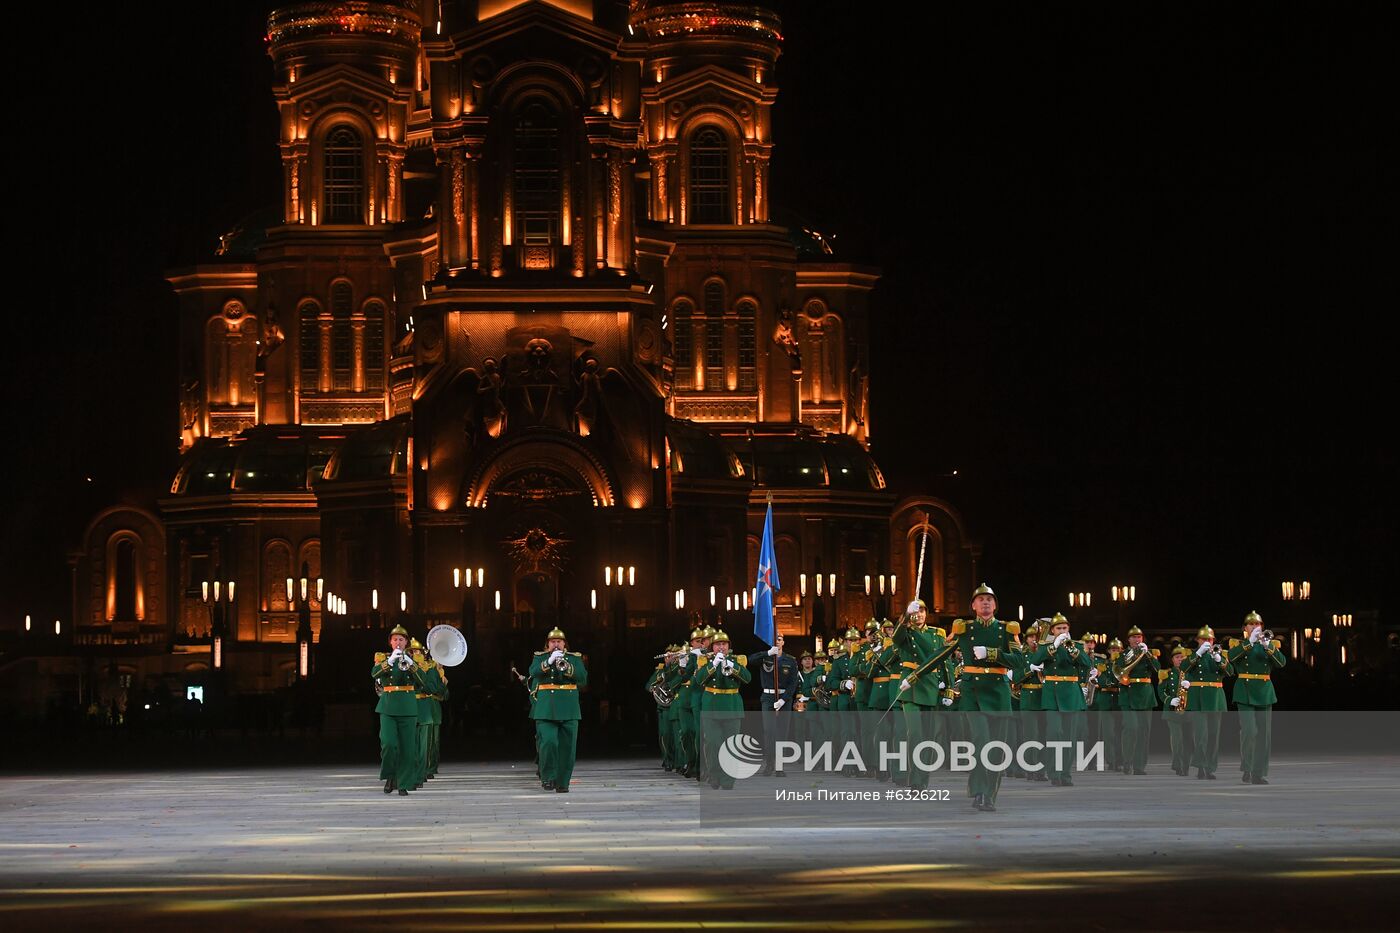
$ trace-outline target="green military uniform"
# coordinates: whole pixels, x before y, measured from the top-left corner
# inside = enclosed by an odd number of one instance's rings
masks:
[[[834,753],[838,761],[841,756],[842,743],[858,739],[858,734],[855,730],[854,701],[856,666],[855,646],[861,636],[852,627],[845,632],[842,656],[832,658],[832,667],[825,685],[832,695],[830,713],[834,714],[829,724],[831,728],[829,735],[837,743]]]
[[[1231,667],[1237,678],[1233,686],[1232,696],[1240,717],[1241,733],[1240,741],[1242,782],[1267,785],[1271,744],[1271,712],[1277,699],[1271,676],[1273,670],[1284,666],[1286,660],[1278,640],[1249,640],[1250,629],[1259,624],[1262,634],[1262,621],[1257,612],[1251,612],[1246,618],[1245,640],[1231,640],[1228,656]]]
[[[381,767],[380,779],[385,781],[385,794],[397,789],[402,796],[416,786],[418,766],[417,734],[418,712],[417,692],[423,687],[422,673],[406,653],[391,662],[389,653],[380,652],[375,655],[371,675],[379,695],[376,710],[380,718]],[[401,626],[395,626],[390,636],[400,635],[407,639],[409,633]]]
[[[898,677],[890,682],[890,688],[900,703],[909,763],[909,785],[916,789],[927,788],[930,773],[914,765],[914,750],[921,742],[938,739],[933,735],[937,722],[931,715],[941,710],[942,690],[947,688],[942,665],[937,662],[929,664],[946,646],[946,637],[943,631],[923,623],[910,623],[896,628],[892,640],[892,647],[898,659]],[[921,599],[908,606],[907,614],[927,612]],[[902,783],[906,775],[898,769],[894,777]]]
[[[1157,649],[1146,649],[1144,644],[1142,650],[1134,648],[1116,659],[1114,672],[1121,686],[1119,700],[1123,725],[1123,745],[1124,773],[1145,774],[1151,733],[1152,713],[1157,704],[1156,683],[1160,666]],[[1136,625],[1128,630],[1130,640],[1134,635],[1142,639],[1143,633]]]
[[[1182,677],[1180,665],[1174,663],[1172,667],[1158,671],[1158,692],[1163,708],[1162,717],[1168,728],[1172,755],[1172,770],[1182,777],[1190,773],[1191,743],[1186,733],[1189,723],[1180,704],[1173,705],[1179,698]],[[1174,659],[1178,657],[1184,661],[1191,653],[1185,648],[1179,646],[1172,651]]]
[[[873,762],[874,734],[873,723],[863,714],[871,711],[870,696],[873,685],[875,648],[880,644],[878,621],[872,618],[866,622],[864,639],[857,644],[853,659],[854,687],[852,706],[857,715],[853,717],[859,737],[859,746],[863,760],[868,766]]]
[[[418,706],[418,738],[419,742],[418,767],[418,786],[436,774],[438,755],[437,742],[441,719],[441,703],[447,695],[442,668],[422,651],[415,639],[411,644],[414,660],[419,663],[423,676],[423,687],[416,695]]]
[[[1222,714],[1227,708],[1223,680],[1230,672],[1228,656],[1219,650],[1218,646],[1210,645],[1211,650],[1202,653],[1199,648],[1189,656],[1182,669],[1183,676],[1190,684],[1187,701],[1188,711],[1194,731],[1194,744],[1191,766],[1197,768],[1197,779],[1214,779],[1218,763],[1220,722]],[[1214,631],[1207,626],[1198,631],[1197,638],[1207,644],[1214,639]]]
[[[818,741],[815,728],[817,713],[813,693],[822,671],[811,653],[804,650],[798,659],[799,669],[799,677],[793,711],[797,718],[794,721],[793,740],[799,743]],[[811,670],[802,670],[802,662],[809,658],[814,662]]]
[[[709,785],[715,788],[733,789],[734,780],[719,764],[719,751],[726,740],[737,733],[744,710],[743,701],[739,693],[740,686],[751,681],[746,655],[723,657],[717,654],[713,659],[703,659],[693,681],[703,692],[702,713],[707,729],[712,731],[707,738],[706,752],[708,759]],[[715,632],[712,645],[724,643],[727,647],[729,639],[723,631]]]
[[[545,650],[534,653],[529,674],[536,681],[536,699],[531,713],[536,725],[539,745],[542,786],[560,793],[568,792],[576,757],[578,723],[581,717],[579,689],[587,684],[587,673],[581,653]],[[547,640],[564,639],[564,633],[557,628],[548,633]]]
[[[1019,640],[1020,622],[998,620],[994,614],[987,619],[955,620],[951,637],[964,658],[959,687],[977,762],[969,777],[968,789],[979,809],[994,810],[1003,774],[999,771],[991,771],[982,764],[983,749],[992,741],[1004,741],[1011,712],[1009,677],[1013,665],[1023,653]],[[989,596],[995,602],[995,593],[984,582],[973,594],[974,607],[979,596]]]
[[[694,642],[703,642],[706,637],[704,628],[696,628],[690,634],[690,647],[683,649],[684,654],[668,665],[666,673],[666,683],[675,698],[672,704],[674,733],[673,754],[676,769],[685,777],[698,778],[701,771],[700,755],[697,749],[697,724],[699,701],[698,691],[692,689],[691,682],[700,656],[705,649]]]
[[[675,759],[672,748],[671,725],[668,711],[670,707],[663,707],[658,700],[656,707],[658,746],[660,750],[663,770],[673,771]],[[653,673],[648,679],[645,689],[650,693],[658,683],[664,683],[667,664],[663,661],[656,664]],[[666,652],[672,650],[669,645]]]
[[[1070,639],[1058,644],[1053,633],[1034,653],[1030,662],[1040,667],[1043,674],[1044,685],[1041,692],[1041,704],[1045,718],[1046,742],[1073,741],[1076,727],[1074,717],[1087,709],[1080,679],[1091,669],[1090,655],[1080,643]],[[1046,748],[1044,762],[1051,783],[1057,786],[1072,786],[1069,752],[1064,752],[1057,769],[1055,749]],[[1057,613],[1052,620],[1050,628],[1068,624],[1064,616]]]
[[[1042,672],[1031,670],[1030,664],[1035,651],[1039,646],[1039,631],[1037,626],[1036,631],[1037,644],[1033,647],[1028,643],[1026,650],[1029,654],[1025,658],[1026,663],[1021,670],[1020,691],[1020,705],[1021,737],[1023,742],[1039,743],[1044,741],[1044,730],[1041,697],[1044,685]],[[1043,769],[1035,767],[1043,762],[1039,749],[1028,749],[1024,756],[1029,767],[1025,777],[1032,782],[1046,782],[1047,777]]]
[[[695,676],[698,671],[698,661],[702,655],[692,653],[692,660],[686,665],[690,668],[692,721],[694,729],[694,756],[691,760],[695,778],[703,783],[709,782],[709,760],[707,740],[705,734],[705,722],[702,715],[704,691],[694,684]],[[702,652],[708,652],[716,630],[710,624],[701,628],[703,643]]]
[[[1089,706],[1099,739],[1105,743],[1107,770],[1116,771],[1122,770],[1122,741],[1119,714],[1119,697],[1120,687],[1112,667],[1115,658],[1110,645],[1110,654],[1106,656],[1091,652],[1092,665],[1098,674],[1093,702]]]

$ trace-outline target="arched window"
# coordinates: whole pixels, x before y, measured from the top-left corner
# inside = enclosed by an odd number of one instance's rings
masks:
[[[129,538],[124,538],[117,543],[115,551],[115,619],[119,621],[131,621],[138,618],[136,602],[137,580],[136,549],[134,541]]]
[[[673,348],[675,363],[676,385],[677,389],[690,390],[695,389],[694,354],[694,308],[689,300],[680,300],[674,305]]]
[[[757,310],[754,303],[746,300],[738,304],[738,390],[742,392],[756,392],[756,324]]]
[[[363,147],[360,135],[352,127],[341,125],[334,128],[325,138],[323,179],[324,185],[324,224],[363,224],[365,220],[365,185]]]
[[[365,386],[366,390],[381,390],[384,384],[384,352],[385,310],[383,305],[377,302],[370,302],[365,307],[364,366]]]
[[[718,391],[725,389],[724,335],[723,331],[724,287],[721,282],[712,280],[706,284],[704,289],[705,325],[704,386],[707,391]]]
[[[517,115],[514,130],[512,173],[512,236],[515,243],[527,246],[551,246],[560,242],[561,190],[561,147],[559,117],[556,111],[543,100],[535,99],[524,105]]]
[[[319,307],[313,302],[305,302],[298,308],[299,330],[299,364],[301,372],[302,393],[316,392],[318,386],[321,348],[320,344]]]
[[[732,224],[732,199],[730,195],[730,161],[728,140],[721,131],[713,127],[704,127],[691,138],[690,153],[689,222],[700,224]]]
[[[353,353],[351,319],[353,296],[353,289],[350,283],[342,280],[333,284],[331,290],[333,387],[337,390],[348,390],[351,386],[351,377],[353,365]]]

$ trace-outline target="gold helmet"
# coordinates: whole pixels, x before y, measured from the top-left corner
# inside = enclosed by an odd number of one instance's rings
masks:
[[[865,625],[865,632],[868,634],[874,632],[878,632],[881,626],[880,622],[872,617],[867,622]]]
[[[990,595],[995,599],[996,595],[992,588],[984,582],[975,590],[972,596],[972,600],[975,600],[978,596],[985,595]]]
[[[701,639],[708,637],[705,628],[696,628],[691,631],[689,638],[691,640]]]
[[[811,652],[804,649],[798,657],[799,663],[802,659],[809,658],[814,658]]]
[[[706,624],[703,629],[704,635],[701,637],[713,639],[718,630],[712,625]]]
[[[1056,612],[1054,616],[1048,621],[1048,630],[1053,630],[1054,627],[1062,624],[1068,626],[1068,620],[1062,613]]]
[[[819,662],[827,660],[829,656],[828,655],[825,650],[818,650],[814,656],[814,660]]]
[[[1141,637],[1145,637],[1143,632],[1136,624],[1128,630],[1126,634],[1130,637],[1135,635]]]
[[[843,637],[847,640],[858,640],[862,637],[859,631],[853,627],[849,627],[846,631]]]
[[[880,621],[880,629],[884,629],[885,627],[889,627],[893,628],[896,624],[891,620],[887,618]]]
[[[1247,627],[1254,624],[1262,624],[1262,618],[1257,611],[1252,611],[1245,616],[1244,625]]]
[[[556,626],[549,631],[546,637],[546,641],[553,639],[562,639],[567,640],[564,632]]]
[[[1215,634],[1210,626],[1207,625],[1200,628],[1195,637],[1198,639],[1205,639],[1214,640]]]
[[[410,649],[421,650],[423,646],[422,645],[417,638],[410,638],[409,645]]]
[[[1184,658],[1189,656],[1191,653],[1188,649],[1179,645],[1172,650],[1172,656]]]
[[[390,632],[390,637],[396,635],[400,635],[406,638],[410,637],[407,629],[406,629],[401,624],[395,626]]]
[[[1115,637],[1108,644],[1108,649],[1111,650],[1123,651],[1123,646],[1121,640]]]

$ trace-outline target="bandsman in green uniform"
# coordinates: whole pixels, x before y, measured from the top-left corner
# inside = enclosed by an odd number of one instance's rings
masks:
[[[1240,718],[1241,732],[1240,742],[1242,782],[1260,785],[1267,785],[1271,744],[1271,711],[1277,700],[1271,676],[1274,669],[1283,667],[1286,662],[1280,641],[1271,639],[1262,626],[1262,618],[1252,610],[1245,618],[1242,640],[1231,640],[1228,654],[1231,667],[1236,676],[1232,694]]]
[[[1089,707],[1099,725],[1099,736],[1105,743],[1108,770],[1127,772],[1122,752],[1122,734],[1120,712],[1120,685],[1115,672],[1115,665],[1122,652],[1122,642],[1115,638],[1107,644],[1107,655],[1094,652],[1094,647],[1087,636],[1083,642],[1093,655],[1093,662],[1099,674],[1094,702]]]
[[[953,623],[952,641],[962,653],[964,664],[959,686],[977,762],[969,777],[968,788],[976,808],[983,811],[994,811],[1002,777],[1001,772],[988,770],[982,763],[983,749],[992,741],[1005,741],[1011,709],[1009,682],[1014,675],[1013,664],[1023,652],[1019,638],[1020,626],[1018,621],[1003,621],[996,618],[997,599],[992,589],[984,583],[974,591],[972,602],[975,619],[968,621],[958,620]]]
[[[839,650],[833,645],[832,667],[826,682],[827,689],[831,691],[832,701],[829,713],[833,714],[831,737],[838,744],[834,751],[838,760],[841,752],[840,742],[858,741],[858,734],[854,728],[854,702],[856,667],[856,647],[862,636],[855,628],[848,628],[840,642]],[[844,771],[854,771],[849,765]]]
[[[691,691],[692,717],[695,735],[695,757],[691,759],[695,778],[702,783],[709,783],[709,758],[707,742],[705,734],[705,723],[701,715],[703,707],[703,691],[694,686],[694,672],[691,673],[692,686]],[[712,647],[712,642],[716,629],[707,624],[702,627],[701,650],[698,654],[692,653],[697,659],[708,655]],[[694,666],[694,671],[699,670],[698,666]],[[697,612],[696,616],[697,622],[700,616]]]
[[[698,668],[698,659],[705,653],[706,637],[704,628],[698,627],[691,630],[688,646],[683,646],[682,650],[666,673],[666,683],[675,698],[671,708],[676,711],[674,715],[674,727],[677,739],[674,743],[677,769],[682,776],[688,778],[697,778],[702,769],[697,744],[697,726],[696,719],[699,700],[691,686],[693,674]]]
[[[744,709],[739,690],[742,685],[751,681],[746,655],[731,655],[728,635],[722,631],[715,631],[712,639],[713,657],[701,659],[701,665],[695,676],[695,684],[703,691],[702,716],[710,733],[707,738],[707,748],[709,783],[712,788],[732,789],[735,781],[719,766],[719,751],[724,742],[738,731]]]
[[[940,741],[942,737],[934,735],[936,724],[935,714],[942,708],[943,691],[947,686],[942,665],[934,660],[946,646],[945,634],[939,629],[928,626],[926,603],[918,598],[906,607],[905,624],[894,628],[892,636],[892,647],[898,659],[899,680],[892,682],[895,695],[901,706],[904,738],[909,759],[908,781],[911,788],[922,789],[929,785],[929,772],[915,766],[913,758],[915,747],[927,740]],[[897,764],[894,779],[903,784],[907,775]]]
[[[1229,659],[1216,643],[1213,631],[1209,626],[1203,626],[1197,633],[1198,648],[1185,662],[1182,672],[1188,690],[1187,703],[1194,733],[1194,741],[1191,765],[1197,769],[1196,779],[1215,779],[1219,752],[1219,730],[1222,713],[1227,709],[1223,680],[1230,672]]]
[[[381,779],[385,781],[384,791],[387,795],[396,789],[404,797],[417,783],[418,761],[417,739],[418,709],[417,692],[424,687],[420,669],[407,652],[409,633],[400,624],[391,629],[389,640],[392,651],[375,653],[371,676],[379,695],[376,710],[380,717]]]
[[[1172,753],[1172,770],[1180,776],[1188,776],[1191,757],[1191,741],[1186,732],[1189,726],[1183,705],[1185,700],[1181,686],[1183,679],[1181,668],[1191,651],[1179,645],[1172,650],[1172,667],[1158,672],[1158,690],[1163,708],[1162,718],[1167,725]]]
[[[663,653],[663,659],[657,662],[653,672],[647,681],[645,689],[652,694],[656,709],[658,744],[660,750],[663,770],[669,772],[674,770],[676,757],[673,751],[672,726],[669,710],[671,705],[663,706],[660,700],[656,698],[656,687],[660,685],[664,686],[668,664],[675,649],[676,645],[668,645]]]
[[[814,656],[814,670],[815,676],[812,682],[812,700],[807,709],[816,714],[816,718],[810,721],[809,729],[813,742],[821,742],[829,738],[831,729],[829,717],[830,707],[821,703],[818,699],[817,689],[821,687],[821,695],[826,697],[829,705],[830,695],[826,685],[831,669],[831,658],[826,650],[818,650]]]
[[[879,752],[882,743],[892,749],[898,741],[906,739],[902,719],[902,710],[897,718],[892,708],[898,695],[898,686],[903,677],[898,650],[893,641],[896,625],[886,618],[880,624],[880,640],[874,649],[871,664],[872,673],[869,706],[874,716],[870,718],[873,726],[871,740],[872,756],[866,758],[867,765],[874,767],[877,780],[886,781],[894,777],[889,771],[880,769]]]
[[[1075,718],[1087,709],[1081,679],[1097,678],[1097,674],[1083,645],[1070,637],[1068,620],[1057,612],[1050,622],[1050,638],[1041,644],[1031,658],[1030,669],[1043,676],[1044,686],[1041,692],[1041,703],[1045,719],[1045,742],[1074,741],[1076,733]],[[1056,768],[1056,751],[1047,747],[1043,763],[1053,786],[1071,786],[1073,782],[1070,773],[1070,755],[1066,751]]]
[[[532,711],[539,737],[542,789],[568,793],[575,762],[578,725],[581,715],[578,690],[587,684],[587,673],[581,653],[568,651],[565,633],[556,627],[548,633],[545,650],[534,653],[529,674],[535,679],[537,695]]]
[[[1025,631],[1025,663],[1021,671],[1020,714],[1023,741],[1041,743],[1045,739],[1041,700],[1041,696],[1044,685],[1043,672],[1031,669],[1030,662],[1039,647],[1041,629],[1038,621]],[[1025,776],[1031,782],[1043,782],[1048,780],[1043,768],[1036,768],[1041,762],[1040,749],[1028,749],[1024,757],[1030,766]]]
[[[880,625],[876,619],[870,618],[865,625],[863,638],[856,648],[855,657],[852,663],[855,683],[851,706],[856,714],[853,718],[856,725],[862,759],[868,765],[873,761],[874,735],[873,725],[864,714],[871,712],[870,698],[874,674],[874,658],[880,642]]]
[[[432,659],[415,638],[410,643],[410,655],[419,666],[423,679],[423,688],[417,692],[419,753],[418,758],[419,773],[417,786],[421,787],[426,780],[435,776],[438,762],[438,732],[441,721],[441,702],[448,697],[443,668]]]
[[[1128,649],[1115,660],[1114,672],[1121,686],[1119,698],[1123,728],[1124,773],[1145,775],[1151,733],[1152,713],[1157,704],[1157,674],[1160,669],[1159,652],[1146,646],[1142,630],[1134,624],[1128,631]]]
[[[793,737],[799,743],[819,741],[816,718],[817,712],[813,696],[818,677],[821,672],[817,665],[815,656],[809,651],[804,650],[798,658],[799,674],[799,681],[793,710],[796,715]]]

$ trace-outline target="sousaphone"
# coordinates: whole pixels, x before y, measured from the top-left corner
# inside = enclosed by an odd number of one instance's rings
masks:
[[[426,646],[433,660],[446,667],[455,667],[464,661],[468,653],[468,645],[466,639],[456,627],[448,624],[438,624],[427,633]]]

